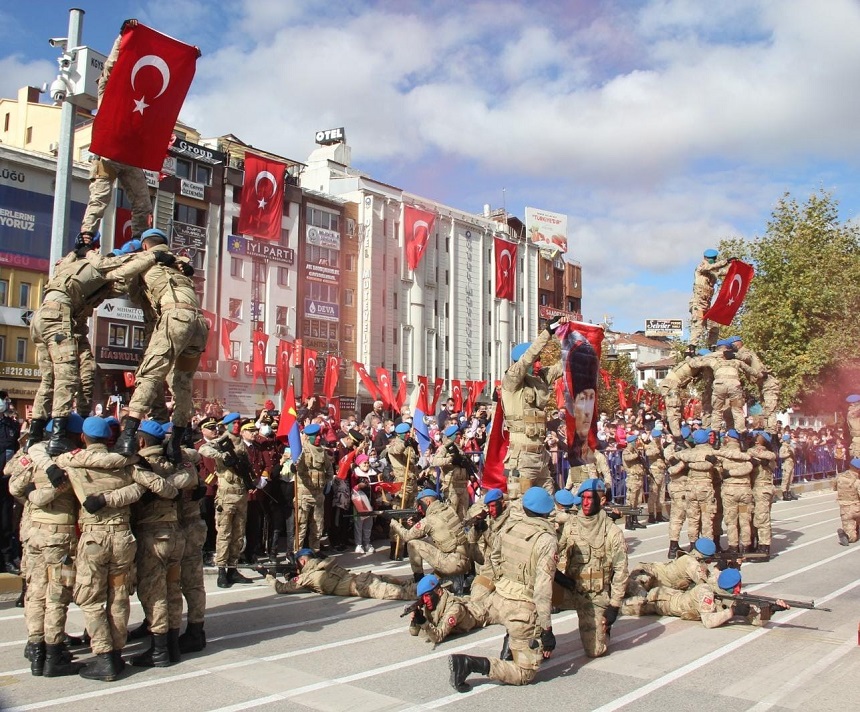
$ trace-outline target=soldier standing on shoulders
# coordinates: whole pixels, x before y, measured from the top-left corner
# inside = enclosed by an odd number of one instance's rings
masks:
[[[712,248],[704,251],[702,260],[695,271],[693,291],[689,306],[690,312],[690,343],[698,345],[705,336],[708,345],[712,345],[718,331],[718,327],[714,328],[711,324],[704,319],[704,313],[710,308],[715,288],[716,282],[724,277],[728,270],[729,260],[717,260],[719,252]]]

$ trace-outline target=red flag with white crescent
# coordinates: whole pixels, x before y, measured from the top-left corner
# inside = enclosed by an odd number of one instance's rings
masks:
[[[435,413],[439,398],[440,398],[444,384],[444,378],[436,378],[435,380],[432,401],[429,405],[430,405],[430,412]]]
[[[303,350],[304,357],[302,389],[302,399],[306,402],[310,397],[314,395],[316,367],[318,352],[306,347]]]
[[[265,385],[267,384],[265,369],[265,361],[267,344],[269,337],[262,329],[257,329],[254,333],[254,347],[252,367],[253,375],[252,385],[256,384],[258,376],[261,376]]]
[[[161,169],[178,116],[194,76],[199,50],[139,23],[122,32],[117,60],[111,72],[93,124],[90,151],[94,154],[132,166],[157,171]]]
[[[117,207],[115,213],[114,244],[113,249],[116,250],[124,245],[131,240],[133,236],[132,231],[132,214],[131,210],[127,208]]]
[[[373,381],[364,364],[359,362],[355,361],[353,365],[362,382],[370,395],[375,400],[383,400],[382,395],[378,387]]]
[[[232,359],[232,346],[230,337],[232,333],[239,325],[238,323],[222,317],[221,322],[221,332],[220,337],[223,354],[225,359],[229,360]]]
[[[504,412],[501,398],[499,398],[492,418],[491,427],[486,446],[485,455],[485,462],[482,477],[482,487],[485,491],[492,488],[497,488],[505,492],[507,491],[507,481],[504,470],[504,463],[509,444],[509,433],[504,427]]]
[[[281,225],[283,213],[284,183],[287,165],[281,162],[251,153],[246,152],[241,204],[237,230],[241,234],[268,240],[279,240],[281,235]]]
[[[496,279],[496,289],[495,294],[497,298],[511,300],[515,300],[515,269],[518,245],[495,237],[494,244]]]
[[[326,406],[329,416],[334,424],[339,424],[341,419],[340,401],[339,397],[331,397],[327,402]]]
[[[395,396],[395,403],[398,413],[402,408],[407,398],[408,386],[407,379],[405,373],[399,371],[395,373],[398,386]]]
[[[754,274],[753,266],[738,260],[732,260],[717,297],[712,305],[703,315],[703,319],[713,321],[723,325],[730,325],[734,317],[741,305],[747,293]]]
[[[478,398],[487,384],[487,380],[470,380],[468,383],[469,393],[466,405],[466,411],[469,416],[474,412],[474,408]]]
[[[286,394],[286,390],[290,380],[290,371],[294,346],[293,342],[279,339],[276,356],[276,372],[274,390],[275,395],[280,392]]]
[[[605,388],[610,388],[611,384],[611,373],[601,368],[600,371],[600,375],[603,382]]]
[[[418,396],[415,408],[426,414],[431,412],[427,399],[428,379],[427,375],[419,375],[416,379],[418,386]]]
[[[386,409],[395,409],[396,404],[388,370],[382,367],[376,369],[377,382],[382,395],[382,399],[385,403]]]
[[[404,206],[405,257],[410,270],[416,270],[425,252],[436,217],[434,213],[409,206]]]
[[[342,362],[342,358],[334,356],[328,356],[326,363],[326,368],[323,389],[323,395],[328,400],[332,399],[333,395],[338,383],[340,366]]]
[[[337,477],[342,480],[348,480],[350,469],[358,453],[356,449],[352,449],[345,454],[338,463],[338,468]]]
[[[462,387],[459,380],[451,379],[451,397],[454,402],[454,411],[460,413],[463,409]]]

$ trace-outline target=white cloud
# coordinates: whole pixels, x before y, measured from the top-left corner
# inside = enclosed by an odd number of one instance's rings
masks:
[[[0,57],[0,97],[9,98],[15,98],[19,89],[25,86],[32,86],[39,87],[46,82],[50,83],[55,77],[57,73],[56,63],[41,60],[27,61],[17,54],[12,56]]]

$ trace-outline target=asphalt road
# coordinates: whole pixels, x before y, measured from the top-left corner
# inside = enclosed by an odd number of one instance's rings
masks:
[[[437,648],[409,635],[400,614],[404,603],[318,596],[313,594],[279,596],[263,585],[216,589],[214,577],[207,577],[209,614],[205,623],[209,641],[206,650],[166,669],[127,669],[122,679],[110,684],[75,678],[33,678],[22,655],[26,635],[22,612],[10,603],[0,604],[0,702],[3,710],[61,709],[68,712],[102,710],[314,710],[335,711],[448,709],[477,711],[507,709],[638,710],[845,710],[860,700],[858,625],[860,621],[860,544],[845,548],[837,544],[838,513],[833,492],[805,494],[799,501],[774,504],[775,559],[766,564],[745,564],[743,570],[746,587],[766,594],[817,601],[834,612],[796,609],[778,614],[765,629],[736,624],[708,631],[700,623],[653,617],[620,618],[614,627],[609,656],[591,662],[584,657],[572,611],[553,616],[558,648],[531,685],[521,688],[505,687],[479,677],[471,692],[460,695],[449,686],[446,656],[453,652],[492,656],[498,652],[504,630],[499,625],[447,640]],[[664,559],[667,546],[667,524],[657,524],[627,536],[631,562]],[[345,566],[408,574],[408,567],[387,562],[387,549],[371,556],[341,555]],[[72,607],[69,632],[82,631],[83,615]],[[142,619],[141,607],[134,603],[130,626]],[[127,646],[126,657],[142,646]]]

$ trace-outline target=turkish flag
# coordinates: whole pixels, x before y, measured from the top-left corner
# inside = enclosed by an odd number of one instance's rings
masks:
[[[253,339],[254,346],[253,359],[253,378],[252,385],[256,384],[258,376],[261,376],[265,385],[267,386],[265,367],[265,361],[267,344],[269,337],[261,328],[254,332]]]
[[[424,254],[436,217],[435,213],[404,205],[405,258],[410,270],[416,270]]]
[[[123,31],[118,57],[106,85],[103,97],[93,124],[90,152],[129,165],[156,171],[161,169],[179,113],[194,76],[199,50],[141,24]]]
[[[515,270],[518,244],[495,238],[494,243],[496,278],[496,287],[495,294],[497,298],[511,300],[515,300]]]
[[[746,295],[754,274],[753,266],[738,260],[732,260],[717,297],[711,306],[703,315],[703,319],[713,321],[723,325],[730,325]]]
[[[339,379],[339,372],[342,361],[342,358],[334,356],[329,356],[326,362],[326,366],[323,389],[323,394],[327,400],[332,399]]]
[[[406,373],[397,371],[396,378],[398,384],[398,388],[395,397],[395,403],[398,413],[402,408],[407,398],[408,386],[406,377]]]
[[[134,372],[128,371],[123,373],[124,377],[124,381],[126,388],[133,388],[136,382],[136,378]]]
[[[314,383],[315,379],[317,358],[318,352],[306,347],[303,349],[304,357],[304,367],[302,389],[302,398],[305,402],[314,395]]]
[[[201,310],[209,331],[206,348],[204,352],[201,365],[200,370],[211,372],[215,370],[218,359],[218,337],[216,337],[218,320],[217,315],[204,309],[205,310]]]
[[[348,480],[350,469],[358,453],[357,449],[352,449],[343,456],[338,464],[338,468],[337,477],[342,480]]]
[[[279,339],[276,356],[276,372],[274,390],[275,395],[280,392],[286,394],[286,390],[290,380],[290,370],[294,348],[293,342]]]
[[[420,375],[416,378],[418,386],[418,396],[415,408],[426,414],[432,412],[428,405],[427,397],[428,381],[428,377],[425,375]]]
[[[478,397],[485,387],[488,381],[484,380],[474,380],[472,381],[468,381],[469,394],[466,403],[466,412],[470,417],[474,411],[474,408]]]
[[[221,334],[220,336],[222,349],[225,359],[232,360],[232,349],[230,336],[235,329],[240,325],[238,323],[225,318],[221,318]]]
[[[131,210],[126,208],[117,207],[115,211],[114,246],[114,250],[116,250],[124,245],[132,239],[131,219],[132,215]]]
[[[430,404],[430,412],[435,413],[439,398],[441,394],[444,383],[444,378],[435,378],[434,389],[432,401]]]
[[[508,432],[504,427],[504,412],[501,398],[499,398],[492,418],[490,433],[487,440],[485,462],[482,477],[482,487],[485,491],[492,488],[497,488],[505,492],[507,491],[507,481],[504,470],[504,462],[508,449],[510,437]]]
[[[451,382],[451,397],[454,402],[454,408],[455,412],[461,412],[463,409],[462,389],[460,381],[452,379]]]
[[[281,221],[283,213],[284,183],[287,165],[283,163],[250,153],[246,151],[243,185],[239,219],[237,229],[240,234],[247,235],[269,240],[279,240],[281,235]]]
[[[376,369],[377,382],[387,409],[395,409],[395,400],[393,392],[393,389],[387,369],[380,367]]]
[[[340,401],[339,397],[332,397],[328,402],[326,406],[330,417],[333,423],[340,424],[341,416]]]
[[[353,363],[355,369],[369,393],[374,400],[378,400],[382,399],[382,395],[378,387],[373,381],[364,364],[357,361]]]
[[[605,388],[609,388],[611,384],[611,374],[607,371],[601,368],[599,372]]]

